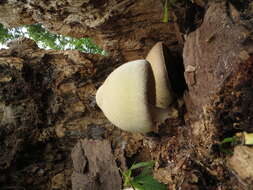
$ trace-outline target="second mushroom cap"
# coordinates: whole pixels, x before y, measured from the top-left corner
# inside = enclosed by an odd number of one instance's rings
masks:
[[[156,106],[165,109],[169,107],[173,100],[173,93],[167,71],[166,67],[166,63],[165,56],[163,48],[163,43],[161,42],[157,42],[152,48],[149,52],[146,58],[146,59],[151,65],[155,80],[156,101]]]

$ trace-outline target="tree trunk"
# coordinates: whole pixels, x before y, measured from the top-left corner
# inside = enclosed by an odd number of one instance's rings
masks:
[[[86,143],[91,143],[86,139],[95,139],[102,144],[102,139],[108,139],[112,146],[112,153],[116,161],[109,160],[109,167],[115,167],[116,162],[122,170],[132,161],[148,161],[152,159],[157,161],[154,174],[156,178],[167,184],[169,189],[249,189],[253,179],[245,180],[245,176],[253,176],[251,172],[243,175],[241,171],[252,171],[239,169],[234,160],[248,160],[239,157],[252,154],[252,148],[238,148],[227,166],[226,159],[231,159],[220,151],[219,144],[223,138],[232,136],[239,131],[252,131],[253,99],[252,89],[253,53],[252,32],[253,28],[250,2],[246,1],[243,7],[234,6],[228,2],[221,1],[209,2],[198,0],[196,4],[188,3],[185,8],[177,7],[173,11],[175,22],[162,23],[163,7],[164,2],[152,0],[127,0],[119,1],[115,0],[57,1],[5,1],[0,4],[0,21],[11,27],[23,24],[40,23],[56,33],[78,37],[90,36],[108,52],[109,56],[91,55],[74,51],[41,50],[31,40],[23,39],[10,43],[10,49],[0,51],[0,161],[0,186],[6,189],[71,189],[70,177],[73,170],[70,151],[79,139],[84,138]],[[158,41],[163,41],[169,48],[175,62],[184,64],[184,74],[188,89],[178,101],[179,117],[167,120],[160,128],[160,139],[156,141],[145,138],[138,134],[130,134],[113,127],[96,105],[94,97],[97,89],[112,70],[123,62],[146,57],[148,50]],[[206,10],[202,25],[197,21],[201,20],[205,4]],[[180,31],[186,34],[183,50],[183,39]],[[176,86],[184,85],[177,81],[171,81]],[[9,19],[7,15],[15,15],[16,19]],[[80,170],[74,165],[74,172]],[[95,178],[90,184],[97,183]],[[100,184],[95,188],[101,189]],[[88,156],[86,161],[92,158]]]
[[[22,25],[22,24],[41,23],[51,31],[61,34],[74,37],[90,37],[95,40],[97,44],[107,51],[111,55],[117,56],[115,59],[122,59],[122,61],[126,61],[144,57],[155,42],[159,41],[163,41],[167,44],[176,44],[177,40],[173,23],[162,23],[163,13],[163,4],[161,1],[153,0],[147,0],[144,2],[141,0],[115,0],[105,0],[101,1],[93,0],[80,1],[76,0],[71,1],[69,0],[47,1],[36,0],[32,1],[7,1],[2,4],[2,15],[8,15],[15,10],[15,21],[7,19],[10,17],[2,16],[0,19],[1,22],[10,27]],[[176,48],[178,46],[172,46]]]

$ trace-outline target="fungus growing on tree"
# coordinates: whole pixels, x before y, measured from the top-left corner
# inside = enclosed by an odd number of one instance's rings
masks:
[[[165,109],[169,107],[173,100],[173,93],[168,75],[166,67],[166,62],[164,53],[163,49],[163,45],[162,42],[157,42],[152,48],[149,52],[146,58],[146,59],[151,65],[153,73],[155,80],[156,101],[156,106]]]
[[[107,78],[103,84],[98,90],[96,94],[96,101],[98,105],[102,110],[105,115],[113,124],[122,129],[127,131],[134,132],[147,133],[153,130],[154,124],[157,122],[163,122],[168,115],[168,109],[163,109],[155,106],[156,95],[155,90],[155,80],[151,66],[149,62],[145,60],[136,60],[124,64],[119,67],[112,72]]]

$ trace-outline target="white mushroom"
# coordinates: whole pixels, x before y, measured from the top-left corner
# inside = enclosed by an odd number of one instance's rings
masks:
[[[155,80],[156,101],[156,106],[162,108],[168,108],[171,103],[172,103],[173,99],[173,94],[170,81],[168,77],[168,75],[165,63],[165,57],[163,49],[163,45],[162,42],[157,42],[152,48],[149,52],[146,58],[146,59],[151,65],[153,72]]]
[[[114,70],[107,78],[102,86],[98,90],[96,94],[96,101],[98,105],[102,110],[105,115],[113,124],[122,129],[127,131],[134,132],[146,133],[152,131],[154,126],[155,122],[162,122],[166,118],[168,114],[168,110],[159,108],[154,106],[155,102],[155,84],[153,75],[151,67],[149,63],[145,60],[137,60],[130,62],[126,63]]]

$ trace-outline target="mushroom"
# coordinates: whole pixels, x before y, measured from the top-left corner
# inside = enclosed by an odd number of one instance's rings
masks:
[[[105,115],[113,124],[122,129],[130,132],[134,132],[147,133],[153,131],[154,124],[157,122],[163,122],[167,117],[168,113],[168,109],[163,109],[155,106],[155,83],[153,74],[150,63],[145,60],[136,60],[124,64],[114,70],[107,78],[103,84],[98,90],[96,94],[96,101],[98,105],[102,110]]]
[[[161,42],[157,42],[152,48],[149,52],[146,58],[146,59],[151,65],[155,80],[156,101],[156,106],[164,109],[169,107],[172,102],[174,97],[170,81],[168,75],[165,63],[166,62],[165,57],[165,55],[163,49],[163,43]]]

